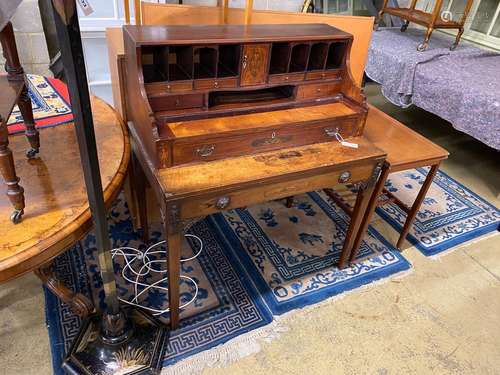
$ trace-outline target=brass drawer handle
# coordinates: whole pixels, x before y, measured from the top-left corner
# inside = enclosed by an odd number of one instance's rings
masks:
[[[246,55],[244,55],[242,64],[242,68],[245,69],[246,69],[247,64],[248,60],[248,56]]]
[[[351,173],[349,171],[345,171],[341,173],[338,180],[339,183],[344,183],[348,182],[351,177]]]
[[[217,88],[219,87],[219,82],[217,81],[214,82],[214,87]]]
[[[222,210],[229,206],[230,202],[230,197],[224,196],[217,198],[217,200],[215,206],[216,208]]]
[[[213,154],[213,153],[215,149],[215,145],[211,144],[213,145],[204,145],[200,147],[195,150],[195,154],[201,157],[207,157]]]

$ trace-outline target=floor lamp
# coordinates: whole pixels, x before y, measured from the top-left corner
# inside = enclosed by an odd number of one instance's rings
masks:
[[[119,303],[114,275],[108,231],[92,116],[79,24],[75,0],[52,0],[53,11],[59,45],[70,96],[81,160],[90,208],[93,217],[97,248],[99,249],[99,263],[104,287],[106,308],[102,313],[98,312],[85,320],[62,365],[66,372],[73,374],[153,374],[160,371],[168,337],[168,332],[160,323],[137,309],[122,309]]]

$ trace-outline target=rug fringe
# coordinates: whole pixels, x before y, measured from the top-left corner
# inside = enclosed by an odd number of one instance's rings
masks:
[[[245,357],[259,352],[261,348],[259,341],[269,342],[289,329],[275,319],[267,325],[236,337],[225,343],[192,356],[172,365],[162,369],[161,375],[175,375],[198,374],[206,368],[224,367]]]
[[[346,297],[347,295],[403,278],[411,274],[415,269],[411,268],[387,277],[330,297],[320,302],[290,311],[282,315],[274,316],[272,322],[265,326],[239,336],[225,343],[194,355],[170,366],[163,368],[160,375],[184,375],[188,374],[193,375],[201,373],[205,368],[223,368],[245,357],[260,352],[261,348],[259,341],[270,342],[280,336],[280,334],[289,330],[288,323],[293,320],[300,318],[299,314],[309,313],[323,306],[332,302]]]

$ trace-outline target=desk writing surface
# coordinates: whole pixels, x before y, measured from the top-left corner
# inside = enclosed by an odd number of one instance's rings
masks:
[[[184,137],[206,135],[227,131],[232,131],[239,130],[243,128],[254,128],[274,126],[290,123],[297,122],[315,121],[333,118],[336,116],[342,116],[353,115],[357,113],[342,102],[327,104],[264,112],[232,116],[169,123],[169,127],[176,137]]]
[[[364,136],[375,145],[387,153],[387,161],[391,166],[391,170],[404,170],[409,165],[428,160],[436,160],[445,159],[449,155],[448,151],[419,134],[383,112],[375,107],[370,106],[364,131]]]
[[[363,137],[357,137],[349,140],[359,144],[359,148],[355,149],[343,146],[336,142],[329,142],[298,147],[234,158],[162,169],[158,171],[158,178],[163,189],[170,197],[183,194],[197,193],[259,181],[270,180],[274,178],[284,178],[288,175],[292,177],[295,173],[311,172],[324,168],[353,164],[357,162],[368,159],[383,158],[386,154]]]

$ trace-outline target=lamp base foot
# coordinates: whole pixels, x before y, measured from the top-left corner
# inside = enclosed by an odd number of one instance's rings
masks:
[[[168,341],[169,333],[165,326],[143,312],[137,309],[128,308],[123,310],[128,323],[132,326],[132,330],[128,338],[115,344],[111,343],[103,337],[102,326],[103,315],[94,314],[85,320],[62,365],[63,369],[70,374],[124,374],[160,374],[163,360]]]

